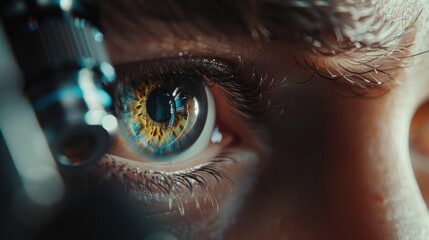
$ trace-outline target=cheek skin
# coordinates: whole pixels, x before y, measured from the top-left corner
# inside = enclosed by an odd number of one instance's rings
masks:
[[[257,237],[273,239],[286,236],[293,239],[427,239],[429,223],[426,207],[419,191],[411,166],[408,147],[409,124],[416,108],[423,99],[429,96],[427,82],[418,76],[428,76],[429,72],[420,72],[411,76],[415,69],[410,69],[397,77],[404,84],[377,98],[344,98],[334,93],[333,84],[323,79],[315,79],[304,85],[290,84],[278,94],[287,105],[283,117],[270,126],[274,151],[269,165],[262,170],[260,180],[240,216],[241,223],[229,231],[230,237],[245,233],[247,229],[258,229]],[[254,237],[253,233],[249,233],[248,237]]]
[[[422,200],[411,168],[408,147],[409,122],[411,118],[414,101],[413,97],[406,85],[400,89],[394,90],[386,96],[375,100],[362,100],[338,101],[330,98],[329,120],[327,128],[330,132],[327,155],[328,163],[326,178],[325,194],[327,221],[327,234],[332,234],[337,229],[337,235],[346,237],[350,232],[356,232],[356,229],[366,229],[360,232],[360,239],[410,237],[417,240],[426,235],[428,224],[426,210]]]

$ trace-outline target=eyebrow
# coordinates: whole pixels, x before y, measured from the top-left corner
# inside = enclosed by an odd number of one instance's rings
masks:
[[[203,0],[162,0],[112,0],[101,3],[103,19],[109,28],[113,27],[115,34],[140,41],[142,36],[157,37],[164,37],[166,30],[178,36],[192,39],[196,29],[188,31],[187,27],[191,26],[201,30],[201,33],[210,35],[220,33],[230,36],[249,34],[258,41],[267,41],[286,40],[297,41],[300,47],[308,46],[315,56],[321,54],[325,66],[316,65],[305,60],[301,62],[296,59],[297,64],[314,73],[310,79],[317,76],[331,80],[341,86],[354,86],[358,95],[364,95],[373,90],[388,90],[395,86],[396,70],[407,67],[408,60],[415,56],[408,51],[414,42],[413,29],[420,12],[414,6],[407,9],[402,4],[412,5],[411,2],[379,0],[377,4],[372,4],[373,0],[355,1],[332,0],[328,1],[318,0]],[[329,59],[335,55],[343,59],[348,65]],[[356,70],[353,66],[359,66],[363,69]],[[221,32],[211,32],[215,28]],[[383,78],[376,78],[382,74]]]
[[[174,29],[174,23],[189,21],[198,26],[198,20],[203,19],[215,27],[228,34],[241,34],[249,31],[253,38],[264,41],[282,39],[305,41],[317,48],[329,49],[327,53],[333,55],[341,51],[370,46],[381,48],[392,42],[400,39],[410,31],[410,26],[406,26],[398,29],[399,25],[391,24],[397,20],[404,21],[404,19],[393,19],[396,14],[384,14],[382,7],[389,3],[382,0],[374,2],[373,0],[356,1],[328,0],[219,0],[201,0],[197,1],[189,0],[166,0],[162,1],[156,0],[114,0],[107,1],[104,12],[108,13],[113,11],[125,16],[128,24],[116,22],[117,18],[113,13],[110,18],[112,24],[117,24],[119,29],[129,28],[141,31],[143,26],[149,33],[153,33],[145,23],[148,19],[155,20],[169,24],[172,31],[180,33],[181,29]],[[203,32],[206,27],[201,24],[200,28]],[[409,20],[409,25],[414,21]],[[241,32],[236,32],[238,28]]]

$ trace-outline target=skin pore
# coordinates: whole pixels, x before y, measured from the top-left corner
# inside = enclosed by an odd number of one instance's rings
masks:
[[[178,20],[154,17],[145,10],[139,15],[135,13],[123,14],[112,5],[102,3],[102,24],[109,53],[115,65],[180,57],[203,57],[223,59],[238,65],[241,77],[260,81],[267,89],[261,97],[260,104],[274,110],[264,114],[258,121],[267,136],[245,130],[250,126],[227,115],[225,121],[242,134],[241,138],[250,140],[239,147],[254,149],[257,160],[249,154],[253,162],[240,169],[234,190],[220,199],[219,210],[212,208],[204,215],[183,222],[198,226],[184,233],[179,230],[172,232],[179,237],[183,234],[184,238],[267,239],[427,239],[429,235],[429,220],[427,209],[414,174],[409,146],[410,124],[418,107],[429,99],[429,54],[420,54],[429,49],[427,39],[429,31],[429,4],[422,0],[405,1],[379,0],[374,6],[384,25],[391,25],[390,29],[378,29],[359,24],[359,4],[352,1],[345,6],[356,6],[356,11],[337,12],[339,18],[350,24],[341,27],[341,34],[347,47],[339,48],[338,35],[320,29],[333,29],[329,24],[318,29],[325,34],[314,36],[311,41],[284,38],[305,27],[285,27],[269,41],[250,33],[239,24],[234,24],[235,18],[225,20],[222,28],[200,16]],[[371,50],[378,56],[367,65],[370,69],[362,67]],[[217,101],[230,110],[221,93],[216,93]],[[183,216],[174,216],[169,222],[182,224]],[[321,51],[315,41],[323,43],[321,47],[329,51]],[[358,34],[372,31],[374,37]],[[341,5],[341,1],[331,1],[332,6]],[[244,9],[253,9],[251,3]],[[357,49],[356,41],[362,45]],[[391,36],[391,41],[383,41]]]

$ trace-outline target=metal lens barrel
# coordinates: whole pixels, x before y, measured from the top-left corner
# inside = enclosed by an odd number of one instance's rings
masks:
[[[1,2],[1,15],[4,26],[17,61],[23,71],[25,79],[24,92],[30,100],[41,126],[50,145],[52,153],[60,165],[68,167],[86,166],[97,161],[103,156],[110,146],[117,127],[116,119],[110,112],[112,101],[111,97],[105,89],[115,78],[114,69],[110,64],[103,43],[103,36],[96,25],[96,17],[91,15],[93,6],[87,1],[62,0],[58,1],[14,0]]]

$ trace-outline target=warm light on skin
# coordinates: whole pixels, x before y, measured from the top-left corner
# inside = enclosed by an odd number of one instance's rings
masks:
[[[283,239],[426,239],[429,235],[429,216],[413,172],[408,144],[409,127],[415,111],[421,103],[429,99],[429,54],[423,54],[411,59],[408,67],[398,70],[394,73],[396,84],[392,85],[392,89],[376,97],[360,97],[346,98],[338,93],[338,86],[317,76],[304,85],[295,83],[309,78],[312,73],[296,64],[293,56],[309,56],[308,52],[303,52],[298,43],[292,44],[282,40],[265,43],[257,43],[248,35],[206,34],[191,28],[194,38],[188,39],[177,36],[160,27],[161,36],[142,36],[138,38],[120,36],[107,26],[105,36],[113,62],[120,63],[185,55],[190,56],[211,56],[253,64],[258,73],[277,82],[287,79],[287,86],[275,88],[271,93],[272,104],[285,103],[284,114],[269,123],[267,130],[272,149],[272,157],[260,160],[254,170],[259,172],[251,188],[245,180],[242,184],[250,190],[247,196],[243,193],[231,194],[232,202],[239,202],[236,207],[232,204],[224,208],[209,221],[222,222],[218,229],[195,223],[197,233],[208,234],[215,232],[229,239]],[[410,38],[414,43],[408,54],[412,55],[429,49],[429,44],[426,40],[429,33],[429,4],[425,1],[386,1],[381,1],[386,11],[397,12],[394,8],[403,8],[413,12],[411,6],[422,6],[422,12],[415,26],[416,30]],[[188,28],[190,23],[176,23],[178,28]],[[233,213],[229,212],[228,219],[220,219],[222,214],[233,209]],[[347,91],[351,85],[341,85],[342,90]],[[150,22],[155,25],[165,26],[156,22]],[[121,43],[121,49],[114,43]]]

